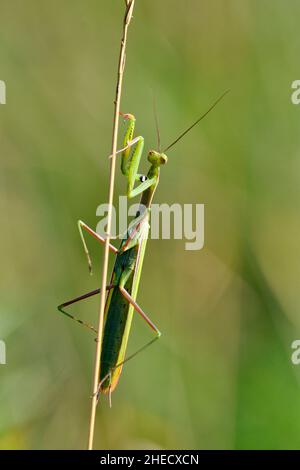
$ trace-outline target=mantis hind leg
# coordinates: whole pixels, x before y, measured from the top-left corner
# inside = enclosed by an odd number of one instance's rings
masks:
[[[119,285],[119,288],[122,294],[125,298],[134,308],[136,312],[140,314],[140,315],[157,335],[158,339],[161,335],[161,333],[159,330],[151,320],[142,309],[136,302],[128,292],[122,285]]]
[[[90,292],[65,302],[57,307],[60,312],[85,327],[97,334],[97,329],[93,326],[66,311],[65,308],[66,308],[71,305],[87,299],[91,297],[100,293],[102,289],[97,289]],[[106,288],[108,291],[114,287],[113,285],[108,285]]]
[[[108,393],[110,407],[112,406],[112,402],[111,395],[112,397],[112,392],[115,387],[113,387],[111,380],[113,372],[117,369],[121,367],[126,363],[128,362],[150,346],[161,337],[161,333],[147,343],[125,359],[114,367],[113,366],[110,370],[103,378],[99,383],[98,388],[96,393],[97,397],[97,402],[99,401],[101,392],[105,394]],[[104,389],[102,388],[103,384],[108,380],[106,379],[110,379],[108,384]]]
[[[118,381],[119,377],[117,379],[115,383],[112,383],[112,376],[114,371],[121,367],[147,348],[160,338],[161,334],[159,330],[151,320],[142,309],[136,302],[128,292],[121,284],[119,287],[120,291],[124,297],[134,308],[141,316],[145,320],[148,325],[156,334],[156,336],[135,352],[113,367],[108,372],[99,383],[97,394],[98,400],[101,392],[106,394],[107,392],[109,395],[110,406],[111,404],[111,396],[112,392],[116,386]],[[123,282],[125,282],[126,277],[124,277]],[[108,385],[106,383],[109,378]]]

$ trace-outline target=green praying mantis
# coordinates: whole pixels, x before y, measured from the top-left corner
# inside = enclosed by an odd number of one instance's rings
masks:
[[[99,399],[100,393],[109,394],[109,401],[111,406],[111,395],[118,383],[123,365],[155,341],[162,335],[160,331],[136,301],[139,287],[150,224],[150,214],[152,201],[159,182],[161,167],[169,161],[165,152],[171,148],[210,112],[228,92],[228,90],[219,97],[210,108],[162,152],[160,148],[160,137],[156,118],[159,151],[150,150],[148,154],[148,161],[150,165],[147,175],[142,175],[138,171],[144,147],[144,139],[140,136],[134,138],[134,133],[136,120],[132,114],[122,114],[128,124],[124,139],[124,147],[116,153],[122,154],[121,165],[121,171],[127,180],[127,195],[129,199],[141,195],[139,210],[121,242],[119,249],[109,243],[109,249],[115,256],[115,261],[109,285],[106,286],[107,293],[104,316],[104,330],[102,340],[99,383],[97,395]],[[138,313],[145,321],[155,334],[154,338],[133,354],[125,358],[126,350],[134,312]],[[68,312],[66,308],[75,303],[82,301],[100,293],[100,288],[61,304],[58,308],[60,312],[88,328],[97,334],[96,329],[92,326]],[[80,220],[78,226],[90,271],[92,270],[91,260],[84,235],[84,231],[88,233],[101,243],[105,244],[105,239]]]

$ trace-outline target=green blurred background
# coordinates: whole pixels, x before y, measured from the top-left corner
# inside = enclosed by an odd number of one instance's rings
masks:
[[[137,132],[145,137],[147,149],[156,145],[152,103],[152,90],[157,98],[163,145],[167,145],[227,88],[232,90],[220,105],[169,154],[169,163],[163,170],[155,202],[205,203],[205,248],[200,251],[186,251],[182,240],[149,240],[138,300],[163,332],[162,340],[125,366],[110,409],[105,399],[98,408],[95,448],[130,448],[271,449],[300,447],[300,368],[291,364],[291,341],[300,337],[299,250],[300,230],[299,205],[300,108],[291,104],[291,82],[299,78],[299,32],[300,2],[295,0],[137,0],[130,32],[122,110],[137,115]],[[78,217],[96,227],[96,207],[108,199],[108,155],[110,151],[114,92],[124,1],[76,0],[0,0],[0,79],[7,82],[7,104],[0,107],[1,177],[1,304],[0,336],[7,344],[7,366],[0,366],[0,449],[86,448],[95,344],[91,334],[57,313],[56,306],[65,300],[100,286],[102,250],[93,240],[89,240],[97,274],[89,276],[76,225]],[[135,318],[129,345],[131,353],[152,336],[139,318]],[[99,299],[73,310],[95,324]],[[117,173],[116,194],[125,194],[125,180]]]

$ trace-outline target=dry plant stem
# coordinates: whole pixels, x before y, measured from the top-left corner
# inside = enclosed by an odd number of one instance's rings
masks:
[[[102,340],[106,294],[106,290],[109,256],[109,246],[111,235],[112,207],[113,203],[117,146],[117,142],[119,126],[119,117],[121,96],[124,70],[125,66],[127,37],[128,29],[130,24],[135,0],[125,0],[126,10],[123,23],[123,33],[121,43],[119,59],[117,84],[116,88],[114,117],[113,126],[112,151],[112,157],[110,160],[110,172],[107,225],[107,235],[105,244],[102,271],[101,293],[98,326],[98,331],[95,357],[93,391],[89,431],[88,446],[88,450],[92,450],[93,446],[96,414],[97,402],[97,394],[99,377]]]

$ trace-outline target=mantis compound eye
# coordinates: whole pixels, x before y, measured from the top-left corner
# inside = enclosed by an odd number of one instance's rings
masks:
[[[167,156],[163,153],[158,152],[153,150],[151,150],[148,155],[148,161],[154,165],[158,166],[167,163]]]
[[[147,179],[147,177],[143,175],[141,175],[140,178],[140,182],[145,182]]]

